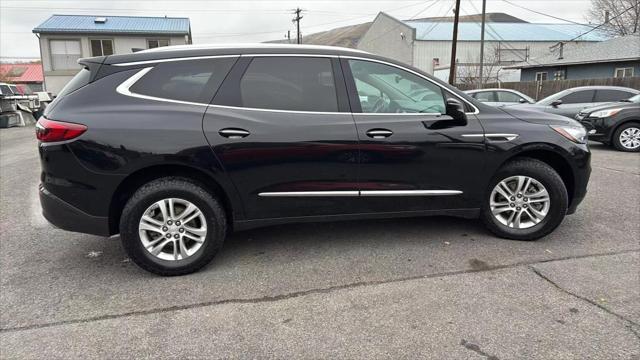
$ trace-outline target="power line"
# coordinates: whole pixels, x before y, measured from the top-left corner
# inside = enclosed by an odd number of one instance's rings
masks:
[[[551,15],[535,10],[529,8],[521,5],[518,5],[509,0],[502,0],[502,1],[511,5],[528,11],[534,13],[558,20],[578,25],[587,26],[591,27],[592,25],[585,24],[570,20]]]
[[[579,35],[568,41],[566,42],[570,42],[575,40],[591,32],[596,30],[605,25],[609,24],[610,21],[619,17],[629,11],[635,8],[635,5],[630,7],[618,14],[610,18],[608,22],[603,23]]]

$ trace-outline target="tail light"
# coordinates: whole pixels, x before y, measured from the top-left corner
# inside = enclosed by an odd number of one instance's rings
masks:
[[[41,117],[36,124],[36,136],[39,141],[44,142],[54,142],[70,140],[79,136],[84,133],[87,129],[86,125],[51,120]]]

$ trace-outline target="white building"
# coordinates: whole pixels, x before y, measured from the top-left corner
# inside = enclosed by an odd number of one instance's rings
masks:
[[[135,51],[169,45],[182,45],[191,43],[191,34],[189,18],[113,16],[54,15],[32,30],[39,39],[44,79],[44,85],[47,91],[57,94],[80,69],[77,59],[87,57],[131,53]]]
[[[445,20],[423,19],[401,21],[381,11],[358,43],[358,48],[407,63],[434,75],[434,70],[441,69],[437,73],[448,80],[448,68],[444,71],[450,64],[453,28],[453,23]],[[489,73],[493,82],[498,72],[503,82],[507,78],[519,78],[519,74],[501,70],[503,66],[526,62],[549,53],[558,42],[565,42],[564,49],[581,46],[582,44],[605,40],[606,36],[596,30],[580,36],[593,28],[585,25],[568,24],[530,23],[521,20],[520,22],[487,22],[485,28],[485,48],[484,55],[485,78]],[[481,23],[476,21],[459,22],[457,49],[458,76],[476,76],[480,58],[480,45]]]

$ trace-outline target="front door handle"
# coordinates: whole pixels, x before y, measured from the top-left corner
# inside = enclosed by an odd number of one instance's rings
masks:
[[[222,136],[231,139],[236,139],[243,138],[251,134],[249,133],[250,132],[243,129],[235,128],[226,128],[220,130],[219,133]]]
[[[371,129],[366,132],[367,136],[368,136],[374,139],[380,139],[389,137],[394,134],[391,130],[385,129]]]

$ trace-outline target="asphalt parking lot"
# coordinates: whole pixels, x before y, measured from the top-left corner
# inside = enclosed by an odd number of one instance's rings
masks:
[[[588,196],[575,215],[569,216],[553,234],[536,242],[507,241],[492,237],[479,222],[442,217],[284,225],[234,233],[213,263],[195,275],[162,279],[139,269],[126,258],[118,237],[106,238],[61,231],[52,227],[41,217],[37,195],[39,166],[33,128],[1,129],[0,134],[1,207],[0,212],[0,304],[0,358],[265,358],[401,358],[512,359],[517,358],[640,359],[640,155],[617,152],[593,143],[593,170]]]

